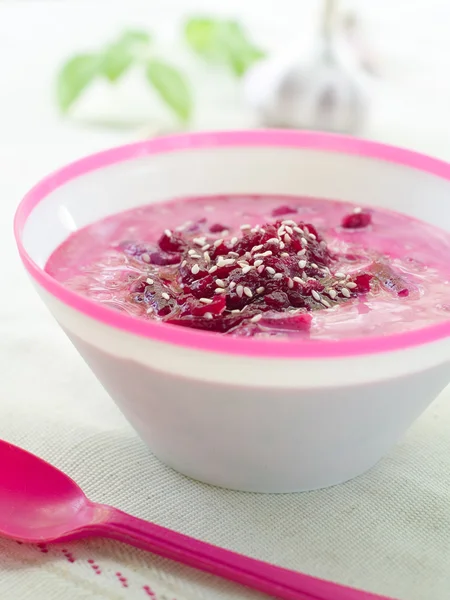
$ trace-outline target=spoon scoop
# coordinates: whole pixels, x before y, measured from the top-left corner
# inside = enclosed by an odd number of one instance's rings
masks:
[[[362,592],[256,560],[212,545],[126,514],[112,507],[91,502],[74,481],[65,474],[36,456],[7,442],[0,441],[0,535],[28,543],[46,543],[98,536],[114,539],[238,583],[283,600],[384,600],[379,596]]]

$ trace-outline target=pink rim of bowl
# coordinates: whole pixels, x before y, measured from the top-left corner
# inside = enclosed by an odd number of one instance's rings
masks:
[[[263,358],[340,358],[400,350],[436,341],[450,336],[450,320],[413,331],[381,337],[347,339],[340,341],[293,340],[241,338],[211,333],[153,321],[146,321],[118,312],[90,300],[66,288],[49,275],[33,261],[24,248],[21,238],[26,221],[36,205],[57,188],[74,179],[97,169],[147,155],[203,148],[232,147],[255,147],[306,148],[366,157],[417,169],[450,181],[450,164],[412,151],[351,137],[313,132],[266,130],[232,131],[184,134],[144,141],[111,149],[85,157],[64,167],[45,178],[29,191],[18,206],[14,221],[14,232],[21,258],[28,272],[39,285],[61,302],[90,318],[109,326],[132,334],[150,338],[163,342],[205,351]]]

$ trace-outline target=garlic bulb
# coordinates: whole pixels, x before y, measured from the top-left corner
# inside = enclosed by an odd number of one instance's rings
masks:
[[[364,82],[365,76],[351,47],[345,38],[332,35],[331,20],[332,0],[327,0],[322,34],[319,40],[307,49],[281,57],[275,57],[256,64],[254,68],[248,72],[244,82],[244,94],[249,105],[257,112],[262,125],[272,127],[319,129],[328,131],[353,133],[361,129],[367,110],[367,101]]]

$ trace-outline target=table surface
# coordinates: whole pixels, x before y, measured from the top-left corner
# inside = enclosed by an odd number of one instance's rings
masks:
[[[0,254],[4,257],[0,303],[0,436],[29,449],[67,471],[93,499],[112,504],[128,512],[204,539],[275,563],[403,600],[448,600],[450,593],[450,478],[450,394],[446,390],[391,453],[371,473],[340,487],[298,495],[265,496],[214,489],[188,480],[160,464],[140,442],[36,296],[20,266],[12,238],[11,221],[21,194],[44,174],[83,154],[133,139],[144,123],[153,123],[154,105],[147,106],[146,92],[136,81],[126,90],[95,89],[75,122],[63,121],[53,108],[51,93],[53,75],[64,56],[112,36],[124,23],[156,29],[168,48],[174,48],[172,20],[180,20],[186,11],[207,10],[211,3],[173,0],[160,3],[126,2],[43,2],[36,1],[0,2],[0,59],[2,78],[0,101]],[[256,599],[262,596],[122,545],[99,540],[40,548],[0,540],[0,597],[26,600],[137,599],[182,600]],[[387,75],[376,94],[374,114],[366,135],[450,159],[447,110],[450,91],[438,74],[449,71],[445,19],[450,11],[442,1],[378,3],[362,2],[370,22],[382,32],[382,55]],[[274,45],[310,21],[311,3],[262,0],[251,8],[233,0],[227,9],[246,18],[260,38]],[[224,81],[212,86],[200,69],[195,75],[201,99],[196,128],[246,126],[249,117],[241,108],[234,84]],[[132,129],[101,127],[97,120],[100,113],[105,121],[133,122]]]

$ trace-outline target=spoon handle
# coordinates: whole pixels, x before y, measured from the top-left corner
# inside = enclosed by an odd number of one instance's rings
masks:
[[[282,600],[389,600],[379,596],[349,588],[330,582],[263,562],[207,543],[126,514],[110,507],[102,507],[107,510],[106,520],[95,525],[92,533],[117,540],[189,566],[246,586]]]

